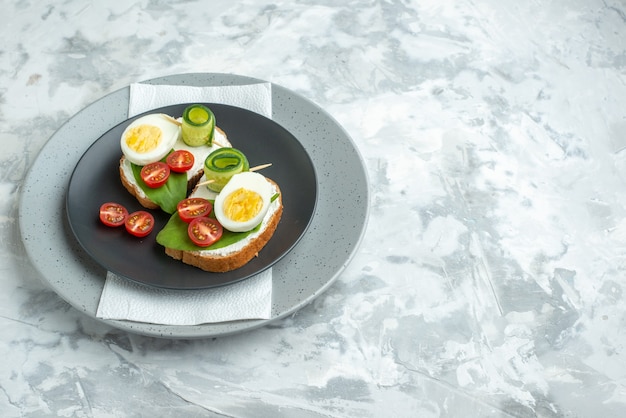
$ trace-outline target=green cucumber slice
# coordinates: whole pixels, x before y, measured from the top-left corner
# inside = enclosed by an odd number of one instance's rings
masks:
[[[219,193],[228,182],[233,175],[249,170],[249,164],[247,159],[243,153],[235,148],[227,147],[223,147],[214,151],[206,158],[204,166],[205,179],[213,181],[206,186],[211,190]]]
[[[184,111],[182,121],[181,130],[183,142],[188,145],[195,147],[205,145],[211,145],[213,140],[215,125],[215,117],[211,110],[205,106],[200,104],[194,104],[187,107]]]

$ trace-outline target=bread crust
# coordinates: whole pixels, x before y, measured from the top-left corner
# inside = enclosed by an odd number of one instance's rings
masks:
[[[122,184],[129,193],[135,197],[140,204],[144,207],[148,209],[159,209],[158,205],[139,192],[140,188],[134,180],[132,181],[128,179],[122,165],[126,164],[125,163],[125,158],[123,155],[120,159],[119,168],[119,173]]]

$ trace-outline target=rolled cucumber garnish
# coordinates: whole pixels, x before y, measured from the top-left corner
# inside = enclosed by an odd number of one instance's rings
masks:
[[[233,175],[249,170],[249,162],[243,153],[235,148],[223,147],[212,152],[205,160],[204,169],[205,176],[208,182],[207,187],[211,190],[219,193]]]
[[[190,146],[194,146],[211,145],[213,138],[215,126],[215,119],[214,115],[210,109],[200,104],[194,104],[189,106],[184,110],[181,127],[182,131],[182,138],[185,143]]]

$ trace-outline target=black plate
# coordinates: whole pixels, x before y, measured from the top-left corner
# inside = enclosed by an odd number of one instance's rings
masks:
[[[176,289],[203,289],[230,284],[250,277],[270,267],[291,250],[304,234],[312,219],[317,199],[317,182],[313,164],[308,154],[297,139],[285,129],[273,121],[256,113],[240,108],[226,105],[205,103],[215,114],[217,125],[225,131],[230,142],[247,156],[251,166],[272,162],[272,166],[263,170],[264,175],[276,181],[280,185],[284,206],[282,218],[273,236],[256,258],[239,269],[224,273],[209,273],[175,260],[166,255],[162,246],[155,242],[156,233],[167,223],[170,215],[159,210],[150,211],[155,217],[155,229],[148,237],[141,239],[131,236],[122,228],[110,228],[101,224],[98,215],[100,205],[110,200],[124,205],[130,212],[144,208],[122,186],[119,175],[120,137],[127,125],[142,115],[138,115],[114,127],[99,138],[81,157],[70,179],[66,200],[66,210],[70,227],[80,245],[91,257],[109,271],[137,282],[157,287]],[[188,103],[153,110],[144,114],[161,112],[179,118]]]

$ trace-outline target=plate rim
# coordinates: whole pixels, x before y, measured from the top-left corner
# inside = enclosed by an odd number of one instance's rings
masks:
[[[305,296],[300,296],[287,307],[279,312],[272,311],[272,318],[264,320],[251,320],[183,326],[176,326],[103,319],[96,317],[98,295],[82,296],[80,300],[68,292],[76,291],[82,280],[95,280],[93,275],[102,274],[96,277],[102,284],[90,284],[102,289],[104,281],[104,271],[93,266],[76,254],[60,252],[60,256],[71,259],[56,260],[56,266],[78,276],[69,278],[71,286],[64,277],[46,277],[50,274],[43,262],[36,260],[36,249],[32,247],[33,236],[28,234],[30,211],[24,210],[26,202],[37,189],[33,184],[33,178],[37,175],[36,168],[53,156],[53,145],[66,130],[76,126],[78,120],[87,116],[99,107],[107,106],[107,117],[115,120],[107,125],[112,126],[127,118],[128,111],[129,85],[111,92],[84,107],[64,122],[44,144],[34,159],[23,180],[19,198],[18,225],[23,244],[34,268],[39,272],[41,280],[49,285],[55,293],[79,311],[96,320],[125,331],[153,337],[191,339],[224,336],[252,330],[286,317],[309,304],[332,285],[354,257],[363,240],[370,215],[370,185],[363,158],[356,144],[344,128],[325,110],[306,97],[270,81],[272,92],[272,98],[284,95],[291,101],[290,106],[295,104],[308,108],[341,134],[344,144],[354,156],[353,165],[359,172],[359,180],[362,184],[361,206],[362,216],[360,224],[356,226],[350,247],[342,257],[342,261],[322,284]],[[257,78],[237,74],[196,72],[172,74],[145,80],[139,83],[161,85],[226,86],[268,82]],[[73,250],[65,240],[66,226],[59,219],[49,225],[52,230],[49,239],[58,238],[65,249]],[[314,216],[314,224],[319,217],[320,196]],[[84,147],[79,156],[95,141],[97,137]],[[56,188],[66,189],[67,184],[57,184]],[[315,158],[311,156],[317,173],[319,173]],[[274,102],[272,120],[277,116]],[[105,125],[106,120],[96,121]],[[91,283],[83,283],[84,288]]]

